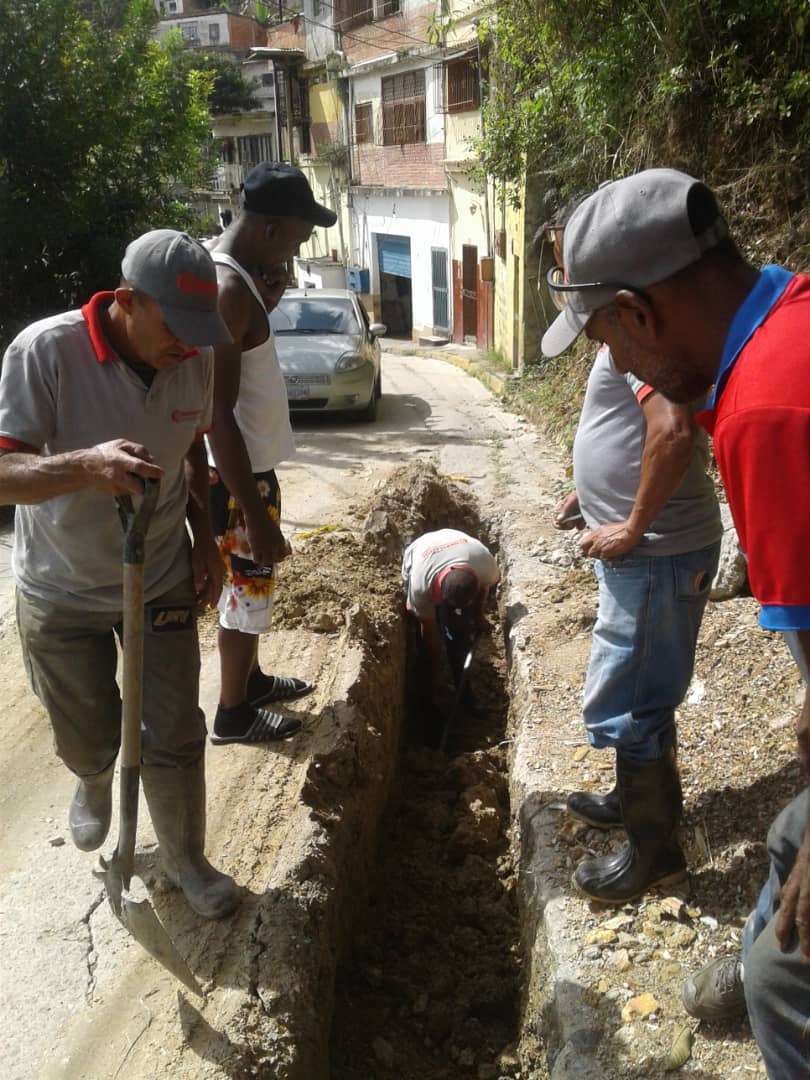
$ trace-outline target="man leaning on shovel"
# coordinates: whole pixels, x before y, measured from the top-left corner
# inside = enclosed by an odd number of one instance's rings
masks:
[[[212,867],[205,858],[204,718],[197,705],[200,661],[195,616],[197,602],[215,602],[221,588],[222,566],[207,517],[207,466],[202,435],[211,422],[214,345],[230,339],[217,310],[217,279],[213,262],[202,246],[183,233],[157,229],[130,243],[122,263],[122,280],[114,291],[97,293],[84,308],[38,321],[21,332],[5,353],[0,381],[0,503],[17,505],[12,568],[17,587],[17,619],[25,664],[34,690],[49,713],[57,753],[79,779],[68,814],[74,844],[86,852],[101,847],[110,827],[113,773],[121,738],[121,702],[117,684],[115,636],[122,633],[122,535],[114,496],[141,496],[145,479],[160,478],[160,493],[145,546],[144,668],[141,777],[167,874],[199,915],[214,919],[229,914],[239,902],[235,882]]]

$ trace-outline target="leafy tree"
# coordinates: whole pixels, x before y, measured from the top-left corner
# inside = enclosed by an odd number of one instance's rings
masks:
[[[103,6],[96,0],[0,0],[0,116],[0,339],[2,346],[23,324],[45,314],[77,305],[97,289],[117,283],[121,256],[128,241],[151,227],[190,227],[193,217],[177,193],[202,179],[208,166],[201,148],[208,136],[207,99],[211,89],[211,76],[199,71],[184,72],[178,62],[179,42],[159,43],[151,37],[157,16],[150,0],[116,0],[102,20],[88,17]]]
[[[215,53],[203,53],[196,50],[184,50],[177,59],[179,70],[184,72],[201,71],[211,76],[214,84],[209,101],[209,111],[214,115],[242,112],[257,108],[259,104],[253,93],[254,80],[247,81],[242,73],[241,65],[231,58]]]
[[[650,165],[668,164],[700,175],[722,190],[724,202],[758,227],[790,221],[782,254],[798,256],[809,229],[799,225],[810,178],[810,82],[807,34],[810,0],[657,0],[495,0],[494,14],[481,32],[490,46],[490,90],[484,109],[485,135],[479,146],[482,170],[502,180],[516,182],[527,172],[561,197]],[[760,206],[758,223],[751,217],[752,206]]]

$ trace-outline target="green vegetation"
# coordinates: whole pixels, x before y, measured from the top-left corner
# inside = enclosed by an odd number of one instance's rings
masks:
[[[122,251],[129,240],[151,227],[190,227],[191,212],[179,193],[201,180],[209,167],[201,150],[209,135],[207,103],[212,86],[211,76],[196,70],[186,71],[178,64],[179,42],[159,43],[151,38],[157,14],[150,0],[121,0],[104,6],[99,0],[0,0],[0,54],[3,68],[0,91],[0,343],[3,347],[14,333],[32,319],[80,304],[95,290],[117,284]]]
[[[520,200],[523,177],[551,209],[575,193],[592,191],[599,183],[651,166],[669,165],[702,177],[717,191],[736,238],[756,265],[776,260],[796,269],[810,269],[810,53],[807,42],[810,0],[597,0],[495,0],[490,21],[479,29],[489,58],[488,89],[484,106],[484,135],[477,145],[481,172],[510,183],[513,199]],[[583,346],[578,354],[536,364],[510,391],[515,409],[542,415],[551,432],[569,444],[593,350]]]
[[[807,46],[810,0],[666,0],[567,0],[495,0],[495,20],[483,31],[491,40],[491,81],[485,112],[485,137],[479,146],[482,167],[496,178],[518,182],[525,170],[564,196],[651,165],[667,164],[700,175],[719,191],[732,216],[747,217],[750,237],[762,226],[784,225],[781,257],[807,255],[808,232],[806,201],[810,171],[810,53]]]
[[[253,79],[249,82],[244,78],[241,65],[229,57],[215,53],[207,53],[194,49],[179,52],[174,60],[178,73],[188,78],[195,70],[211,76],[212,88],[208,104],[211,115],[229,114],[255,109],[260,105],[253,92]]]

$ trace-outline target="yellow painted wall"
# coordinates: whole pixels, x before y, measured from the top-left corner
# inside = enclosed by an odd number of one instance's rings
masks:
[[[473,159],[473,152],[470,140],[479,137],[481,133],[481,115],[480,111],[449,114],[445,115],[445,158],[449,161],[464,161]]]
[[[516,371],[522,366],[523,340],[523,308],[525,261],[523,256],[525,223],[523,205],[513,209],[508,199],[504,201],[499,185],[492,189],[495,231],[505,228],[506,238],[505,258],[495,256],[495,302],[494,331],[495,347]]]
[[[326,123],[333,124],[337,122],[341,114],[341,107],[337,92],[337,84],[333,81],[313,84],[309,91],[309,100],[312,123]]]
[[[476,245],[479,259],[487,255],[487,244],[484,191],[482,186],[472,181],[464,173],[453,171],[448,173],[450,198],[451,246],[451,259],[460,261],[462,257],[462,249],[464,245]]]
[[[332,192],[330,188],[328,167],[305,160],[298,163],[306,175],[317,201],[338,212],[340,219],[340,228],[337,222],[330,228],[316,227],[310,240],[301,247],[300,254],[302,258],[313,258],[330,255],[333,249],[338,252],[338,260],[350,262],[350,235],[349,214],[344,180],[337,175],[337,194],[340,208],[335,207]],[[341,227],[343,242],[343,251],[341,247]]]
[[[480,17],[486,6],[481,0],[451,0],[449,7],[450,22],[446,34],[446,47],[451,48],[461,44],[467,44],[476,38],[477,30],[472,24],[472,20],[476,15]]]

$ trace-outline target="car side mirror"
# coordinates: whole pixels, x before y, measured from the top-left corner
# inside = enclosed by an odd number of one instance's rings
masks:
[[[387,325],[382,323],[372,323],[369,328],[370,334],[375,337],[380,337],[387,334]]]

